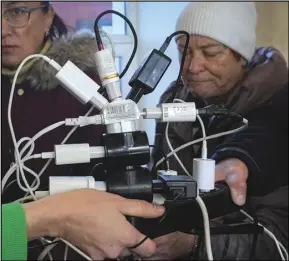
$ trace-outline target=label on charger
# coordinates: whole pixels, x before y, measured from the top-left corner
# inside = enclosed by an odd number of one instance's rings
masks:
[[[103,113],[104,119],[110,123],[114,122],[118,122],[120,120],[137,120],[139,115],[137,106],[133,102],[129,102],[125,100],[123,101],[119,101],[113,102],[105,107]]]
[[[184,122],[188,122],[195,121],[196,119],[196,112],[195,103],[170,103],[166,104],[162,104],[163,114],[163,121]]]
[[[135,113],[133,104],[121,104],[119,105],[109,106],[107,112],[108,119],[109,118],[121,117],[119,118],[127,117],[132,117],[136,115]]]

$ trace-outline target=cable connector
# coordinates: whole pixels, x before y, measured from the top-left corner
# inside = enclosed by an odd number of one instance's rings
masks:
[[[167,37],[165,41],[159,50],[161,53],[164,53],[169,45],[171,41],[172,38],[171,37]]]
[[[89,125],[97,125],[102,124],[102,120],[101,115],[94,115],[96,116],[92,116],[84,117],[86,116],[81,116],[77,118],[69,118],[65,119],[65,125],[68,126],[79,126],[81,127]]]
[[[217,105],[213,104],[203,108],[198,109],[198,115],[203,116],[201,115],[216,116],[228,116],[240,119],[241,120],[243,120],[243,117],[240,115],[236,113],[228,111],[227,109],[219,105]]]
[[[55,153],[53,152],[45,152],[41,153],[41,158],[44,159],[51,159],[55,158]]]

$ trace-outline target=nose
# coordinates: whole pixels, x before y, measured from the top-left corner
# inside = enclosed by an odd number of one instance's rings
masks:
[[[8,35],[11,34],[11,27],[9,26],[4,18],[4,15],[2,14],[1,22],[2,24],[2,31],[1,33],[3,38],[4,38]]]
[[[194,57],[192,57],[190,63],[189,67],[189,71],[192,73],[197,74],[205,70],[204,61],[204,59],[202,57],[198,55],[194,55]]]

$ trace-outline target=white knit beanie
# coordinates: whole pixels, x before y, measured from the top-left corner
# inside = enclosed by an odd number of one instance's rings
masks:
[[[252,60],[256,45],[256,30],[257,16],[254,2],[190,2],[184,9],[178,18],[176,26],[176,30],[183,30],[188,32],[189,34],[205,36],[213,39],[225,45],[240,54],[248,61]]]

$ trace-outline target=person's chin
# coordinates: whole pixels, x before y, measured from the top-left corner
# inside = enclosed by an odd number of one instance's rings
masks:
[[[12,55],[10,56],[11,55],[4,57],[3,55],[2,60],[2,66],[5,68],[13,68],[18,67],[18,66],[21,62],[21,60],[17,57]]]
[[[193,82],[195,83],[191,83],[187,86],[194,96],[196,96],[200,98],[205,99],[210,98],[212,93],[213,89],[213,86],[208,82]],[[212,91],[210,91],[211,89]]]

